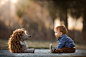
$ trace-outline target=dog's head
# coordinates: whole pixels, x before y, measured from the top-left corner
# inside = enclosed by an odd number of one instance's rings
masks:
[[[27,39],[31,38],[31,36],[27,34],[27,31],[23,29],[16,29],[13,33],[14,36],[16,36],[17,40],[27,40]]]
[[[32,37],[26,33],[28,31],[24,31],[26,32],[23,34],[22,40],[26,40]]]

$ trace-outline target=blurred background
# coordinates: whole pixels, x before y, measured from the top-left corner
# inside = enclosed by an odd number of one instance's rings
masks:
[[[55,48],[57,45],[57,41],[54,35],[54,28],[57,26],[62,25],[66,26],[68,30],[68,34],[67,35],[73,39],[76,45],[76,48],[81,49],[86,49],[86,20],[86,0],[0,0],[0,49],[8,49],[8,45],[7,43],[9,39],[11,34],[12,34],[15,29],[23,28],[28,31],[28,33],[33,37],[29,40],[26,40],[26,42],[28,46],[28,48],[32,48],[30,47],[37,48],[48,48],[49,44],[52,43]]]

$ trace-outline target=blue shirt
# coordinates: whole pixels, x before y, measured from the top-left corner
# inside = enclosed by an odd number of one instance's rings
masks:
[[[57,45],[56,49],[60,49],[64,47],[75,47],[75,45],[72,39],[66,35],[61,35],[63,36],[59,37],[58,41],[58,45]]]

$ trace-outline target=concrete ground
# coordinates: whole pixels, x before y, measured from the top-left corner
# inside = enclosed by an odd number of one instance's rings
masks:
[[[78,56],[82,57],[86,57],[86,50],[83,50],[77,49],[75,53],[49,53],[49,49],[35,49],[35,52],[33,53],[10,53],[10,51],[8,50],[0,50],[0,57],[60,57],[58,56],[62,57],[64,56],[67,57],[78,57]]]

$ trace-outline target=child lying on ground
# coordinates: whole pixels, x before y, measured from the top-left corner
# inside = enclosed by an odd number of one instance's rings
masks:
[[[58,44],[56,48],[55,49],[51,46],[53,45],[50,45],[50,52],[53,53],[74,53],[76,49],[75,50],[75,45],[72,39],[65,34],[67,34],[67,30],[65,26],[57,26],[55,29],[55,35],[58,40]]]

